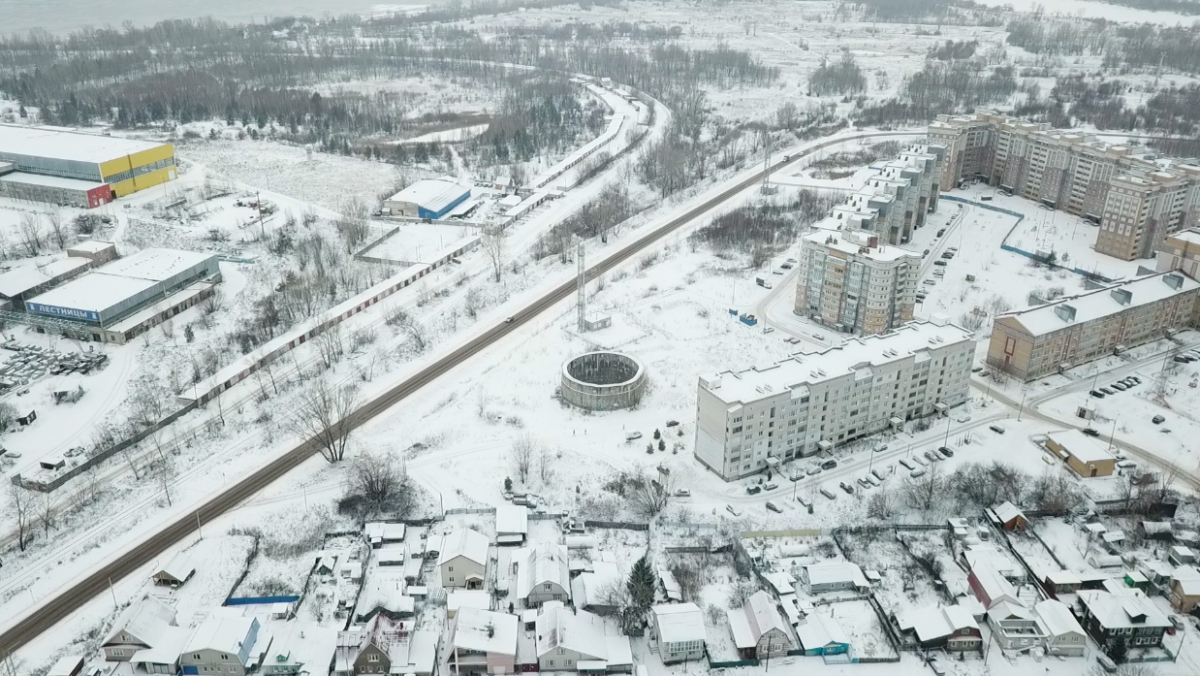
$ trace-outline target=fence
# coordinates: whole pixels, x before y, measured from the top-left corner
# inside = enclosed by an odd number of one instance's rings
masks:
[[[144,430],[125,439],[89,457],[81,463],[62,472],[49,481],[31,480],[24,478],[19,474],[13,476],[12,482],[26,489],[47,493],[55,490],[71,479],[109,459],[114,455],[134,446],[171,424],[196,408],[197,404],[193,402],[172,413]]]
[[[714,661],[708,654],[706,649],[706,656],[709,662],[709,670],[715,669],[751,666],[758,666],[762,663],[757,659],[734,660],[728,661]]]
[[[300,600],[301,596],[297,595],[278,595],[274,596],[252,597],[230,597],[225,600],[223,605],[228,606],[253,605],[280,603],[294,603]]]
[[[649,531],[649,524],[642,523],[595,521],[585,520],[583,525],[588,528],[615,529],[624,529],[638,531]]]

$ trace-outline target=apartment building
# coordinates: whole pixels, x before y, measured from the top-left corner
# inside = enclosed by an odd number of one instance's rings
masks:
[[[1167,236],[1161,248],[1156,254],[1157,260],[1156,271],[1161,272],[1179,270],[1193,278],[1200,278],[1200,232],[1200,228],[1193,228]]]
[[[1166,235],[1200,223],[1200,166],[1136,154],[1128,145],[1100,143],[1086,133],[1051,129],[1047,123],[1033,123],[988,113],[964,116],[942,116],[929,126],[928,139],[946,147],[949,155],[941,176],[942,190],[974,176],[997,187],[1053,209],[1061,209],[1101,225],[1096,251],[1127,260],[1152,256]]]
[[[1168,331],[1194,324],[1200,283],[1180,272],[1163,272],[1057,300],[1050,303],[1000,315],[994,321],[986,362],[994,368],[1026,381],[1034,379],[1165,336]]]
[[[975,342],[971,333],[940,318],[930,322],[911,322],[890,333],[851,339],[842,345],[817,352],[796,354],[775,364],[701,377],[698,383],[695,458],[728,482],[796,458],[811,455],[886,429],[901,426],[904,421],[941,412],[966,401]]]
[[[1143,176],[1123,175],[1111,179],[1096,245],[1097,251],[1126,260],[1151,257],[1168,235],[1180,229],[1184,224],[1189,200],[1199,182],[1194,186],[1185,174],[1180,172],[1154,171]]]
[[[795,314],[808,317],[837,331],[856,334],[879,334],[912,320],[918,281],[921,256],[895,246],[880,245],[878,234],[865,230],[840,231],[820,229],[803,238],[799,257],[796,295],[794,309]]]

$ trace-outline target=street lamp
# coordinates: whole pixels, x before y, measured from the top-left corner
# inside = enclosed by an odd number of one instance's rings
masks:
[[[1023,393],[1021,402],[1019,406],[1019,409],[1017,421],[1020,422],[1022,418],[1023,412],[1023,408],[1028,392],[1027,386],[1023,388]]]
[[[1107,450],[1111,452],[1115,435],[1115,431],[1119,417],[1114,418],[1112,431],[1110,434],[1110,442]]]

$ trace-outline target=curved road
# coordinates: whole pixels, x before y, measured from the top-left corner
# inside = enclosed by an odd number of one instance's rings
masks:
[[[228,512],[314,455],[318,447],[310,440],[296,446],[213,497],[200,507],[181,516],[141,542],[40,605],[30,609],[0,636],[0,654],[11,653],[68,616],[84,603],[107,588],[109,581],[123,578],[193,532],[201,524]],[[366,403],[351,415],[351,426],[357,428],[418,391],[433,381],[574,293],[576,281],[570,278],[515,313],[509,321],[497,325],[435,361],[417,373]],[[587,278],[592,279],[611,270],[684,225],[711,211],[762,180],[762,171],[751,176],[636,239],[588,269]],[[858,138],[904,135],[893,132],[861,132],[814,144],[771,167],[776,171],[820,150]]]

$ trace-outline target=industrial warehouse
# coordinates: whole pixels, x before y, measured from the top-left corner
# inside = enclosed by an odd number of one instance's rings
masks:
[[[414,183],[385,201],[384,206],[394,216],[427,219],[440,219],[446,216],[460,215],[471,209],[466,203],[471,194],[470,188],[447,180],[429,179]]]
[[[0,195],[12,198],[88,208],[96,208],[117,198],[167,182],[177,177],[173,145],[88,134],[59,128],[0,125]]]
[[[79,338],[103,342],[124,343],[156,325],[211,296],[221,276],[216,255],[154,247],[112,262],[39,295],[24,300],[26,315],[7,315],[44,332],[59,332]]]

